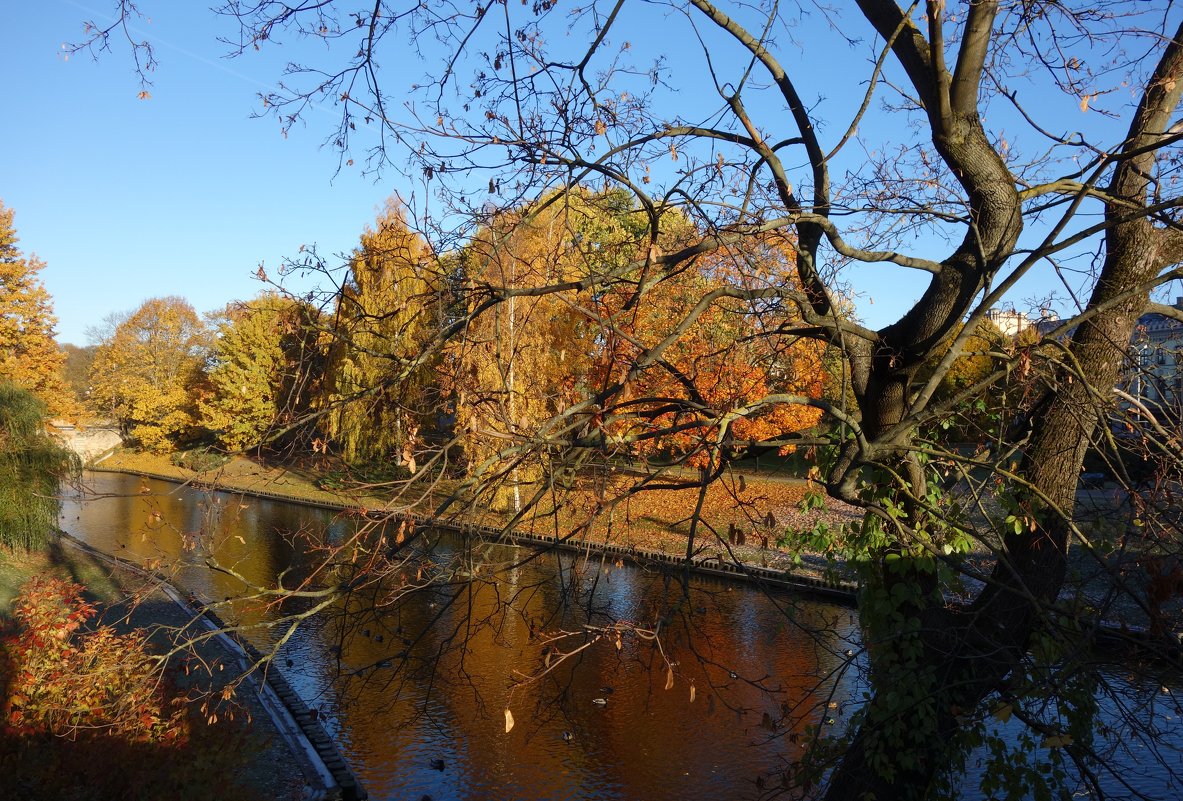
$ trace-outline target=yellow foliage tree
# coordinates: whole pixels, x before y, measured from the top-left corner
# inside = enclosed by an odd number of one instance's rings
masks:
[[[76,408],[63,377],[65,355],[54,340],[55,319],[51,298],[37,274],[46,265],[34,256],[25,256],[17,246],[18,239],[13,223],[14,212],[0,203],[0,376],[31,392],[45,403],[52,416],[74,416]]]
[[[1001,421],[999,405],[1003,399],[998,391],[991,388],[984,380],[995,371],[1003,368],[1006,362],[1005,353],[1014,350],[1016,344],[991,320],[982,320],[961,346],[960,352],[942,379],[935,395],[938,400],[949,399],[968,389],[976,397],[961,405],[956,416],[948,415],[941,425],[956,439],[964,441],[984,441],[996,435]],[[1031,334],[1025,332],[1020,338],[1030,341]],[[955,335],[961,335],[964,325],[955,329]],[[945,356],[951,346],[951,342],[940,356]]]
[[[326,431],[333,438],[347,462],[375,461],[393,455],[397,463],[415,473],[416,455],[422,444],[421,430],[431,425],[436,411],[430,360],[421,359],[424,344],[437,332],[446,286],[438,263],[424,239],[408,227],[402,208],[391,198],[373,228],[367,228],[350,262],[350,278],[339,294],[335,327],[336,341],[329,355]]]
[[[98,409],[115,417],[130,437],[148,450],[167,451],[194,434],[196,427],[196,396],[204,376],[204,367],[210,342],[208,331],[190,304],[182,298],[173,296],[148,300],[116,327],[110,339],[100,344],[91,373],[92,400]]]
[[[585,279],[625,269],[649,243],[645,235],[647,220],[623,193],[577,192],[552,196],[524,209],[502,212],[470,242],[462,257],[468,310],[473,317],[463,338],[456,339],[446,357],[444,384],[456,401],[456,421],[471,472],[504,479],[489,481],[491,504],[503,508],[522,508],[522,487],[536,483],[550,467],[546,448],[538,443],[570,423],[561,414],[588,391],[600,331],[599,290],[574,285]],[[508,290],[508,300],[496,302]]]

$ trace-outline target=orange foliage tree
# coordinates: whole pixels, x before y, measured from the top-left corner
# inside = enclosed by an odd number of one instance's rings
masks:
[[[801,321],[795,309],[777,301],[794,282],[792,251],[788,246],[764,239],[710,252],[655,281],[651,286],[619,284],[601,300],[606,324],[595,366],[600,382],[616,387],[603,407],[605,419],[612,420],[614,433],[641,455],[660,454],[684,458],[701,467],[715,445],[767,442],[818,424],[822,410],[808,404],[823,393],[826,375],[821,344],[787,333]],[[767,302],[752,298],[763,288],[772,289]],[[732,288],[740,288],[747,298],[736,297]]]
[[[22,587],[13,607],[13,619],[0,642],[0,798],[68,798],[83,801],[176,799],[182,801],[217,797],[228,801],[260,797],[259,788],[250,786],[242,773],[244,730],[231,709],[219,719],[188,703],[162,660],[152,654],[144,631],[119,632],[110,625],[93,625],[97,607],[84,599],[82,586],[56,578],[34,577]],[[225,687],[220,698],[229,698]]]

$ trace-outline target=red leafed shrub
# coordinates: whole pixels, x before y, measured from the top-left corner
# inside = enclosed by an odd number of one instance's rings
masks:
[[[39,577],[26,582],[15,602],[12,622],[0,640],[0,798],[147,801],[166,798],[176,801],[195,801],[216,797],[223,801],[264,797],[240,775],[253,751],[241,721],[211,725],[173,689],[167,669],[149,653],[145,636],[137,632],[122,634],[109,626],[87,626],[97,612],[82,596],[82,587],[63,580]]]
[[[58,579],[35,577],[24,585],[13,607],[17,630],[3,639],[5,688],[1,722],[9,736],[48,734],[72,738],[102,734],[116,736],[130,742],[181,743],[188,737],[188,722],[182,707],[167,698],[162,664],[148,653],[142,633],[120,634],[107,625],[86,632],[80,628],[97,613],[93,605],[84,600],[81,586]]]

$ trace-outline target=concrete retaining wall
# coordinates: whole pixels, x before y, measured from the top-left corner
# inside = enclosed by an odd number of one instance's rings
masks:
[[[65,423],[53,423],[50,428],[51,433],[66,447],[78,455],[84,464],[90,465],[124,443],[118,429],[111,427],[93,427],[81,428]]]

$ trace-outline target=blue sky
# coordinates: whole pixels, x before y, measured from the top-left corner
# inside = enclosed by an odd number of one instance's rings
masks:
[[[44,0],[13,5],[0,32],[0,69],[6,81],[6,122],[0,126],[0,199],[14,210],[22,247],[49,263],[42,278],[55,299],[60,341],[84,343],[84,330],[111,312],[129,310],[152,296],[181,295],[203,312],[255,295],[263,286],[253,278],[261,263],[273,276],[284,257],[295,255],[301,245],[316,244],[323,255],[347,252],[390,193],[422,191],[391,170],[378,183],[349,167],[336,176],[337,155],[319,146],[334,120],[332,110],[315,111],[285,139],[275,119],[250,119],[260,107],[256,96],[279,77],[284,61],[295,56],[291,43],[228,61],[217,37],[235,32],[201,3],[154,0],[141,4],[152,20],[137,22],[138,33],[154,42],[160,63],[148,101],[136,98],[140,87],[125,49],[94,60],[83,54],[64,60],[61,43],[82,37],[82,20],[104,18],[109,0]],[[863,44],[835,57],[823,72],[809,62],[816,50],[785,48],[786,66],[800,77],[803,97],[819,101],[827,136],[838,136],[849,111],[859,102],[868,48]],[[874,327],[890,322],[920,293],[926,277],[880,264],[862,269],[851,278],[859,316]],[[1095,115],[1080,113],[1075,99],[1056,94],[1041,97],[1019,83],[1027,100],[1055,126],[1093,125]],[[898,117],[872,115],[861,127],[890,126],[898,131],[873,131],[906,146],[911,136]],[[1013,292],[1014,304],[1045,294],[1054,283],[1045,269]],[[385,64],[384,80],[414,82],[424,68],[411,63]],[[940,255],[944,243],[916,243],[921,255]],[[697,88],[690,86],[675,96],[698,101]],[[650,48],[671,47],[668,37],[646,42]],[[848,30],[866,35],[865,24],[853,19]],[[802,42],[814,35],[803,28]]]
[[[199,3],[153,3],[157,17],[139,27],[157,44],[160,63],[149,100],[136,99],[140,86],[125,53],[108,54],[97,62],[82,54],[63,60],[61,43],[80,38],[84,18],[101,18],[106,0],[77,4],[60,0],[13,4],[0,31],[0,74],[6,75],[6,121],[0,128],[0,199],[13,210],[22,248],[48,262],[42,276],[55,301],[60,341],[84,343],[83,331],[110,312],[133,309],[149,296],[182,295],[202,312],[254,295],[263,287],[253,276],[261,262],[272,272],[302,244],[318,243],[322,253],[348,251],[395,186],[345,172],[334,178],[336,155],[318,148],[324,132],[298,126],[286,140],[272,119],[249,119],[264,81],[279,75],[274,59],[220,59],[216,34],[229,31]]]

